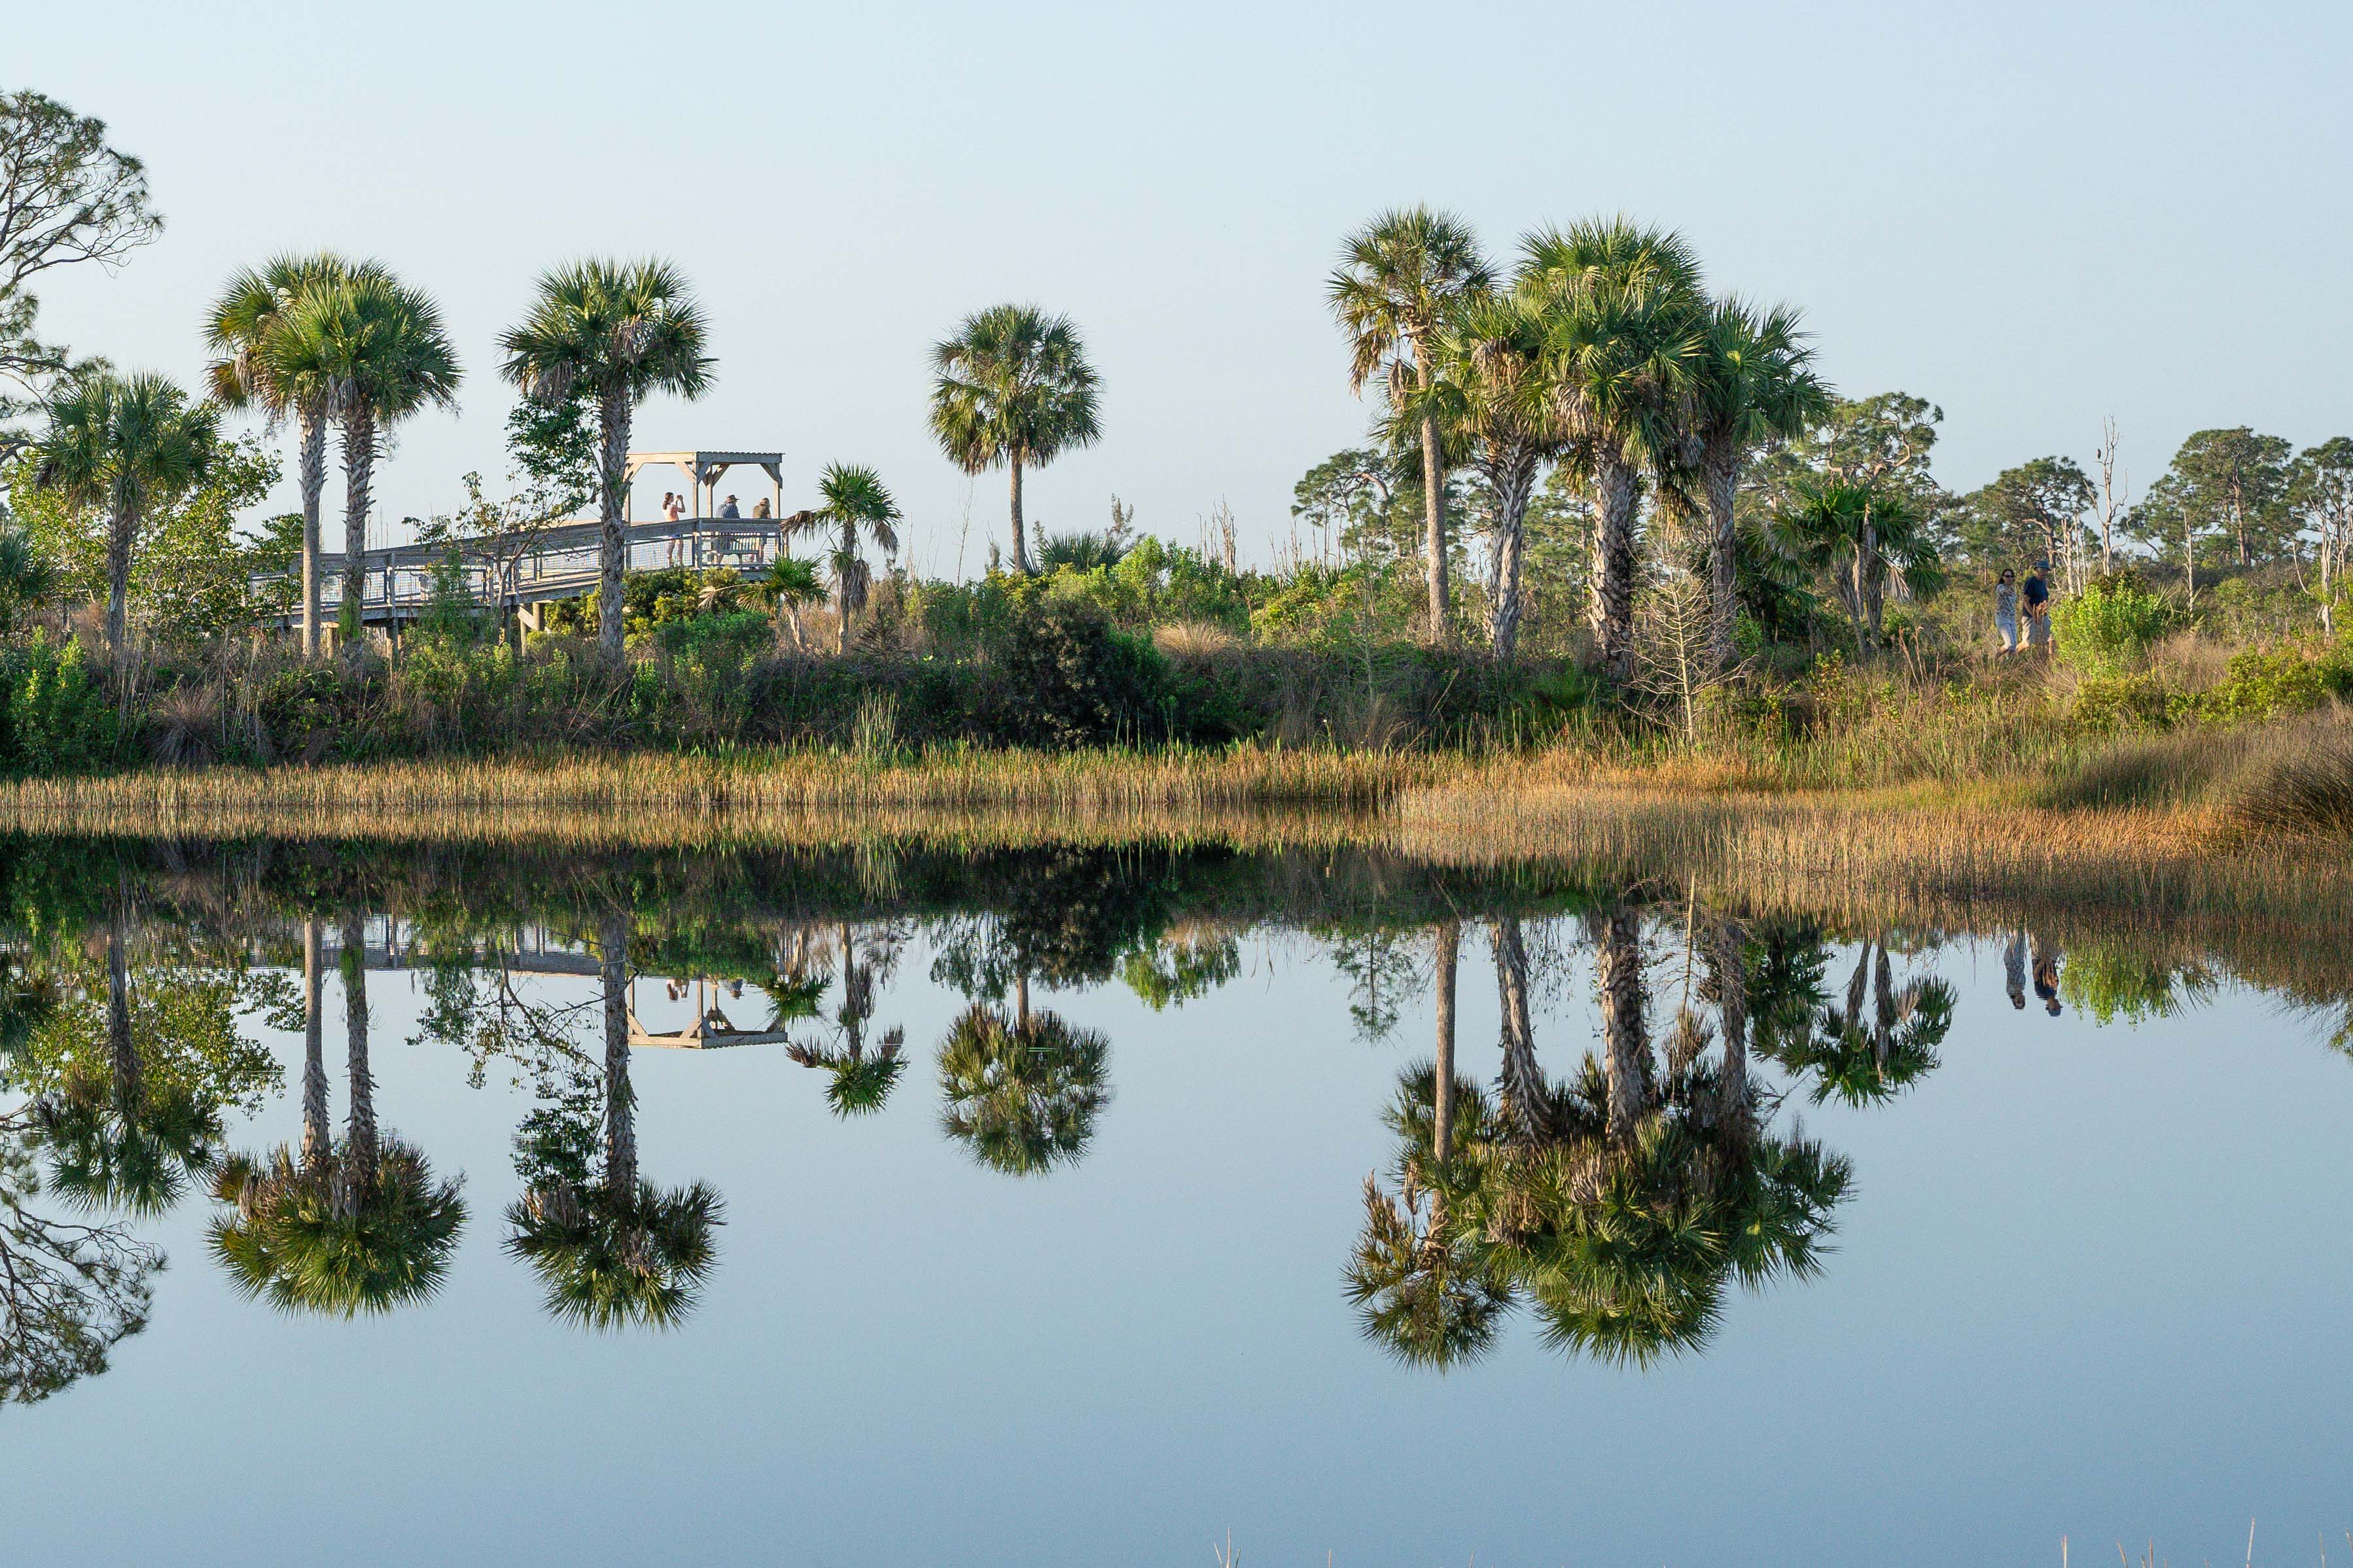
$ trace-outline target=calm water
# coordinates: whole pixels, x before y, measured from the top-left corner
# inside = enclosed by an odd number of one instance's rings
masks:
[[[1968,930],[1872,930],[1749,916],[1719,945],[1715,918],[1538,866],[1482,878],[1366,857],[1126,853],[592,858],[288,847],[89,846],[7,844],[0,1207],[11,1287],[5,1366],[0,1430],[5,1561],[98,1563],[1201,1563],[1227,1535],[1250,1564],[2043,1563],[2155,1537],[2172,1562],[2241,1561],[2252,1515],[2259,1561],[2311,1561],[2353,1521],[2348,955],[2289,938],[2215,949],[2127,921],[1973,915]],[[1454,1205],[1489,1226],[1447,1253],[1452,1363],[1400,1358],[1428,1336],[1366,1337],[1348,1275],[1368,1227],[1365,1182],[1433,1164],[1426,1118],[1445,916],[1458,935]],[[1638,969],[1648,1041],[1617,1054],[1642,1131],[1614,1135],[1596,971]],[[373,1184],[351,1181],[349,993],[361,986],[379,1142]],[[305,925],[314,931],[331,1142],[305,1167]],[[1751,1017],[1749,1106],[1678,1015],[1717,1026],[1727,963]],[[607,1052],[606,950],[627,954],[617,1019],[638,1043]],[[108,1024],[112,958],[130,1042]],[[635,1142],[636,1196],[609,1179]]]

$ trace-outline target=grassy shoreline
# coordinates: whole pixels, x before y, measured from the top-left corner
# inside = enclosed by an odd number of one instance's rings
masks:
[[[1440,865],[1481,868],[1532,858],[1571,863],[1619,879],[1704,887],[1751,907],[1852,915],[1944,909],[1961,918],[1976,904],[2058,909],[2083,902],[2273,929],[2353,918],[2353,848],[2341,838],[2265,830],[2216,792],[2177,791],[2143,803],[2057,803],[2046,779],[1923,781],[1845,789],[1770,788],[1704,758],[1640,768],[1564,752],[1491,757],[1237,748],[1218,752],[980,752],[867,762],[825,753],[207,770],[24,781],[0,785],[0,831],[101,837],[365,839],[373,842],[553,844],[682,849],[857,844],[895,839],[970,847],[1098,847],[1139,842],[1271,849],[1369,847]]]

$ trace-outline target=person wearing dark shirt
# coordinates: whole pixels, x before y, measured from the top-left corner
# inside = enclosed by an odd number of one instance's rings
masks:
[[[2029,647],[2048,647],[2052,641],[2050,619],[2050,593],[2045,574],[2050,569],[2049,561],[2039,561],[2022,584],[2021,597],[2026,618],[2026,643]]]

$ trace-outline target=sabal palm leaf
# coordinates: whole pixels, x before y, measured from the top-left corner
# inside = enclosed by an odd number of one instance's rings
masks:
[[[560,1319],[600,1331],[636,1325],[670,1329],[682,1322],[699,1302],[702,1286],[716,1264],[715,1228],[723,1223],[723,1205],[715,1191],[702,1183],[668,1191],[640,1180],[631,1193],[618,1195],[602,1186],[586,1189],[561,1185],[534,1188],[507,1210],[510,1231],[505,1246],[510,1255],[528,1262],[543,1281],[546,1310]]]
[[[240,1157],[223,1165],[215,1194],[236,1208],[210,1227],[210,1248],[239,1292],[281,1309],[346,1317],[384,1312],[430,1299],[442,1286],[468,1210],[459,1193],[463,1179],[438,1180],[422,1152],[394,1134],[379,1135],[373,1172],[348,1170],[349,1150],[341,1148],[306,1167],[284,1146],[260,1162]]]
[[[1455,1224],[1410,1187],[1402,1200],[1390,1198],[1369,1175],[1365,1185],[1366,1220],[1345,1274],[1346,1297],[1357,1307],[1362,1332],[1406,1364],[1446,1368],[1475,1359],[1493,1347],[1503,1317],[1514,1301],[1510,1282],[1475,1235]]]
[[[1035,1013],[1024,1027],[987,1005],[976,1005],[959,1018],[941,1045],[938,1066],[944,1100],[942,1128],[950,1136],[966,1143],[978,1161],[1010,1175],[1035,1175],[1080,1158],[1092,1137],[1096,1120],[1112,1098],[1107,1071],[1108,1040],[1093,1031],[1073,1028],[1050,1013]]]

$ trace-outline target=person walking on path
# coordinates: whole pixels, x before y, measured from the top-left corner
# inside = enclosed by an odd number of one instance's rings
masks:
[[[2006,989],[2014,1009],[2023,1011],[2026,1005],[2028,958],[2028,934],[2022,927],[2013,933],[2006,946],[2004,955]]]
[[[2046,578],[2051,563],[2045,560],[2038,562],[2024,582],[2021,597],[2026,621],[2026,647],[2048,650],[2052,641],[2050,620],[2051,596]]]
[[[2019,593],[2013,571],[2005,567],[1999,574],[1994,595],[1994,613],[1996,627],[2003,655],[2015,652],[2021,645],[2019,619]]]

